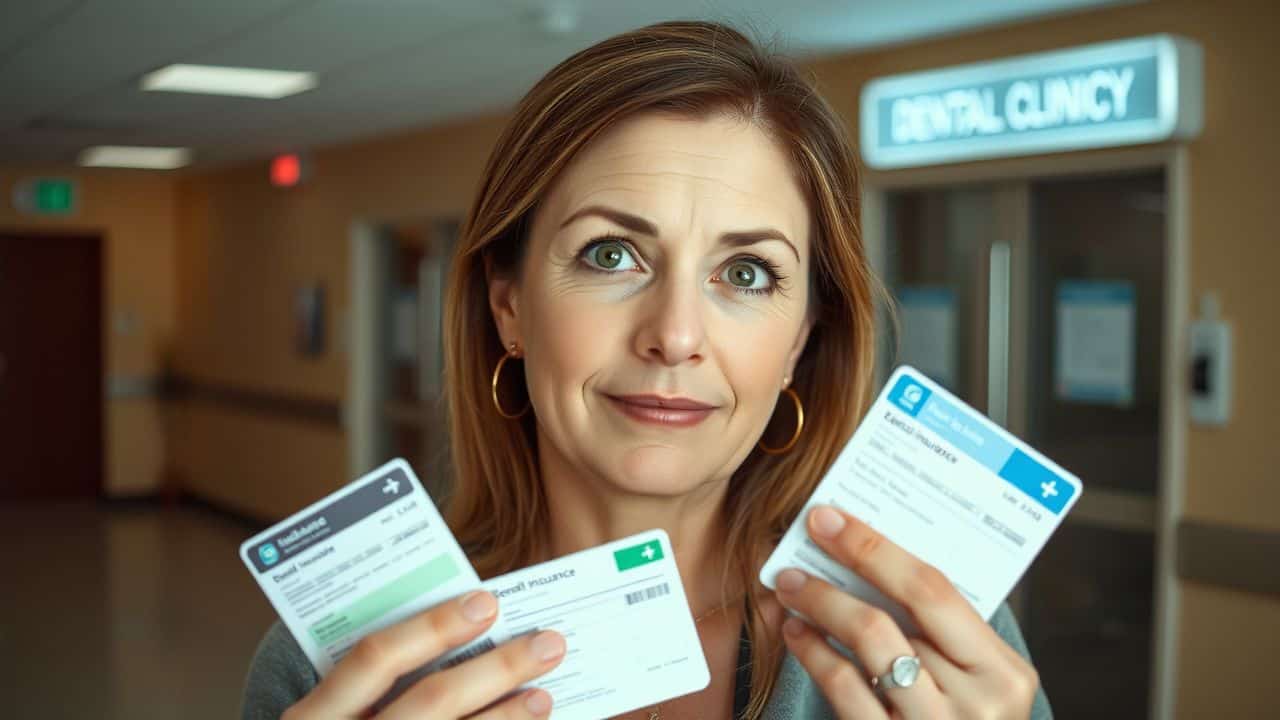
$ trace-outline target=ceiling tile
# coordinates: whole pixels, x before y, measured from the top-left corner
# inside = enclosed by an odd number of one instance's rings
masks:
[[[39,41],[41,35],[85,0],[42,0],[40,1],[21,1],[0,3],[0,63],[20,45]]]
[[[228,161],[283,149],[315,147],[434,123],[510,106],[549,68],[572,53],[610,35],[660,20],[693,17],[726,21],[792,55],[840,51],[1128,0],[872,0],[188,0],[31,0],[0,3],[0,155],[0,161],[38,156],[44,147],[51,158],[73,156],[80,141],[180,144],[196,147],[198,163]],[[318,71],[318,88],[280,101],[138,91],[137,80],[144,72],[176,61]],[[539,19],[551,3],[572,9],[570,27],[556,34]]]
[[[350,66],[374,64],[408,47],[418,47],[444,37],[502,19],[508,12],[504,6],[491,0],[464,3],[453,0],[326,0],[302,9],[277,22],[246,34],[240,39],[190,57],[191,62],[291,70],[304,70],[322,73],[339,72]]]
[[[151,92],[140,90],[134,83],[128,83],[115,92],[95,96],[73,104],[61,111],[44,117],[54,122],[113,125],[136,128],[183,125],[215,122],[218,116],[245,109],[266,108],[272,101],[259,99],[170,92]]]
[[[85,4],[30,45],[23,47],[0,64],[0,96],[7,100],[0,108],[0,129],[19,126],[31,116],[49,113],[74,100],[117,85],[127,79],[172,62],[261,21],[290,4],[290,0],[218,0],[214,2],[174,2],[170,0],[99,0]]]

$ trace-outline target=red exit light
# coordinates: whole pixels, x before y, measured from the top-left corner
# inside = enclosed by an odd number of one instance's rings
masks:
[[[299,156],[295,154],[283,154],[273,158],[270,167],[270,175],[271,183],[277,187],[295,187],[302,181],[302,162]]]

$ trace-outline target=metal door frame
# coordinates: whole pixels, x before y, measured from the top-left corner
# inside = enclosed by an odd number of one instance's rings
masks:
[[[348,379],[346,396],[343,401],[343,424],[347,440],[347,477],[356,478],[373,468],[379,459],[379,440],[386,431],[380,400],[388,380],[381,357],[383,338],[381,323],[384,309],[382,305],[384,280],[388,272],[389,259],[380,238],[380,222],[369,219],[355,219],[349,228],[350,305],[343,318],[343,340],[348,362]]]
[[[1029,185],[1034,179],[1131,171],[1162,170],[1165,178],[1165,279],[1159,431],[1160,453],[1155,518],[1140,521],[1140,527],[1152,526],[1155,545],[1155,574],[1150,717],[1154,720],[1172,720],[1176,698],[1180,595],[1176,564],[1176,528],[1183,514],[1185,500],[1187,413],[1189,390],[1185,382],[1187,362],[1187,328],[1190,318],[1189,246],[1190,242],[1190,190],[1189,151],[1184,143],[1134,149],[1106,150],[889,171],[866,171],[863,178],[862,229],[868,255],[875,271],[882,276],[886,254],[886,195],[892,191],[981,183],[1020,183],[1023,190],[1008,197],[1009,216],[1028,219]],[[1102,496],[1090,514],[1116,527],[1131,525],[1143,511],[1129,506],[1123,497]],[[1017,329],[1029,296],[1028,273],[1014,271],[1011,277],[1023,279],[1011,284],[1009,326]],[[1026,402],[1018,388],[1025,386],[1025,377],[1007,377],[1010,427],[1025,427],[1025,420],[1016,414],[1025,410]],[[1028,261],[1029,223],[1023,222],[1021,228],[1009,227],[1009,235],[1014,238],[1009,261],[1014,269]],[[1026,362],[1013,354],[1026,352],[1016,343],[1009,348],[1009,369],[1014,373],[1025,373]],[[888,367],[876,369],[881,383],[887,377]]]

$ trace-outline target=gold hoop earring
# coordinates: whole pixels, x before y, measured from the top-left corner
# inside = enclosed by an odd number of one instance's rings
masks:
[[[508,359],[515,357],[519,357],[517,349],[518,345],[514,341],[509,347],[508,352],[504,354],[497,364],[493,372],[491,383],[491,394],[493,403],[498,413],[505,419],[517,419],[524,416],[530,410],[530,404],[528,401],[522,410],[514,414],[509,414],[503,409],[498,396],[498,385],[502,370]]]
[[[791,387],[783,389],[783,393],[790,397],[795,407],[796,417],[796,427],[790,439],[784,446],[777,448],[771,448],[765,445],[762,438],[758,443],[759,449],[768,455],[779,455],[784,454],[791,450],[797,443],[804,425],[804,408],[798,395]]]

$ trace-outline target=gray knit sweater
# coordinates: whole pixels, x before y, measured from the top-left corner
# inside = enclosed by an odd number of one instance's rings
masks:
[[[285,627],[278,620],[267,632],[260,644],[249,671],[243,702],[242,713],[243,720],[277,720],[284,710],[307,694],[318,683],[319,678],[310,662]],[[819,689],[794,657],[786,655],[775,689],[764,714],[764,720],[836,720],[836,716]],[[992,626],[1006,642],[1023,656],[1030,657],[1016,620],[1006,605],[1001,607],[991,619]],[[1031,714],[1031,720],[1051,720],[1052,712],[1042,689],[1037,695]]]

